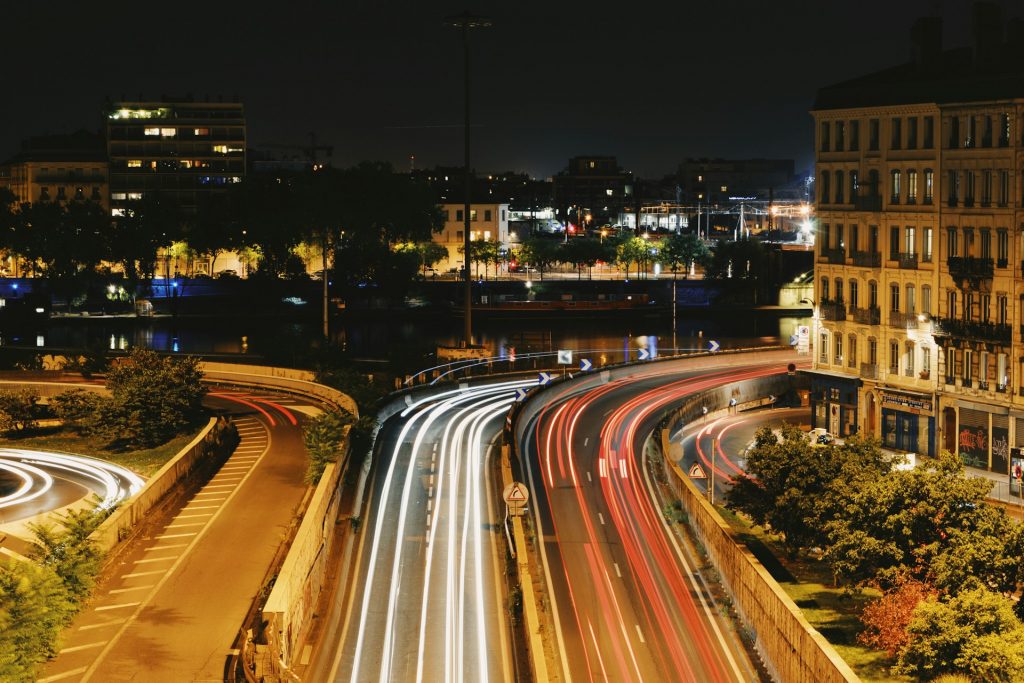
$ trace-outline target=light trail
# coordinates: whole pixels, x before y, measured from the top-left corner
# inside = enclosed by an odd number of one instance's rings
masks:
[[[503,656],[493,641],[495,634],[488,633],[487,594],[494,594],[493,578],[484,574],[485,545],[484,461],[496,420],[504,416],[515,399],[515,389],[537,385],[535,380],[520,380],[449,390],[413,402],[400,413],[404,420],[392,450],[379,495],[383,507],[376,513],[365,580],[349,678],[352,682],[405,680],[406,674],[399,668],[399,652],[415,652],[415,681],[490,681],[495,657]],[[423,534],[424,519],[427,526],[421,554],[410,548],[409,539]],[[380,653],[379,666],[368,661],[370,650]],[[411,610],[419,608],[419,619],[409,619]],[[383,620],[382,626],[370,618]]]
[[[54,486],[54,474],[66,479],[68,474],[89,482],[92,489],[101,499],[98,508],[105,510],[110,509],[139,491],[145,483],[143,479],[126,468],[91,457],[69,454],[18,449],[2,448],[0,452],[0,469],[11,473],[20,478],[22,483],[16,491],[0,498],[0,508],[7,508],[26,503],[43,495]]]

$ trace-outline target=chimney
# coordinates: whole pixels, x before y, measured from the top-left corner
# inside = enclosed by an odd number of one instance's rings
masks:
[[[1000,48],[1003,42],[1003,30],[1002,11],[999,5],[994,2],[984,1],[977,1],[973,7],[973,17],[972,28],[975,65],[980,66],[991,65],[996,59]]]
[[[914,24],[911,31],[912,49],[912,60],[920,68],[931,68],[938,64],[942,51],[942,17],[920,17]]]

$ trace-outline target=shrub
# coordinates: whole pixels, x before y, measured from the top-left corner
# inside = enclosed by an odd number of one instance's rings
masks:
[[[319,481],[327,464],[331,462],[336,462],[341,445],[350,426],[356,421],[350,413],[340,410],[335,410],[323,413],[306,423],[303,429],[303,441],[310,459],[306,477],[308,483],[315,484]]]
[[[0,680],[18,682],[34,681],[36,665],[55,654],[61,630],[68,622],[74,610],[74,606],[62,582],[51,568],[28,562],[11,559],[0,565],[0,634]]]
[[[881,597],[869,603],[864,609],[860,618],[865,629],[857,636],[857,640],[866,646],[886,651],[892,658],[909,643],[907,628],[913,617],[915,610],[920,603],[936,594],[934,588],[922,582],[904,577],[896,586],[888,591]]]
[[[35,391],[27,389],[12,391],[0,391],[0,431],[9,432],[19,432],[34,426],[37,415],[39,396]]]
[[[71,389],[51,398],[50,405],[55,416],[63,421],[64,425],[81,435],[86,435],[93,432],[97,428],[96,417],[102,404],[107,400],[95,393],[82,389]]]

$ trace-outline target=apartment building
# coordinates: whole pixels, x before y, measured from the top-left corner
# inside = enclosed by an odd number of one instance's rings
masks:
[[[942,51],[940,19],[924,18],[913,27],[914,60],[908,64],[821,89],[815,105],[817,218],[814,340],[812,382],[813,422],[837,435],[872,434],[893,450],[935,455],[940,449],[958,453],[968,465],[1008,473],[1010,448],[1024,446],[1024,259],[1021,171],[1024,166],[1024,30],[1015,22],[1004,41],[1002,20],[994,3],[976,4],[974,46]]]
[[[502,247],[507,248],[509,244],[509,205],[505,203],[473,203],[470,208],[470,241],[481,240],[496,241]],[[464,204],[441,204],[440,208],[445,220],[442,230],[433,234],[433,241],[445,247],[448,252],[447,258],[436,264],[435,268],[442,272],[461,269],[465,262],[462,250],[464,246]]]
[[[23,141],[17,154],[0,165],[0,186],[6,186],[15,196],[17,203],[59,202],[63,204],[73,201],[92,201],[109,210],[108,166],[104,141],[99,135],[82,130],[71,134],[36,136]]]

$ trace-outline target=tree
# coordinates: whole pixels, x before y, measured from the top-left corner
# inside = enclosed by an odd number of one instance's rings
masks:
[[[643,238],[634,236],[623,241],[617,246],[616,261],[623,266],[627,277],[629,273],[629,268],[632,263],[636,263],[637,269],[637,278],[641,278],[641,264],[646,263],[651,257],[651,246],[649,242]]]
[[[125,361],[114,366],[108,374],[106,385],[111,394],[111,400],[101,403],[97,421],[102,431],[113,439],[115,443],[135,447],[151,447],[165,442],[193,422],[201,413],[201,401],[206,389],[201,385],[202,374],[196,358],[161,356],[152,351],[140,348],[132,350]]]
[[[0,634],[0,680],[24,683],[36,680],[36,665],[56,653],[56,643],[74,608],[63,583],[50,568],[30,562],[9,559],[4,563],[0,563]]]
[[[543,274],[553,263],[557,262],[558,257],[559,243],[555,241],[541,237],[532,237],[522,243],[519,253],[521,261],[529,264],[540,272],[540,279],[543,279]]]
[[[895,671],[924,682],[944,674],[964,674],[973,681],[1010,682],[1024,680],[1024,627],[1014,614],[1011,601],[1003,596],[983,589],[974,589],[945,600],[933,597],[921,603],[916,609],[907,630],[909,637],[907,645],[901,650]]]
[[[128,202],[122,215],[116,217],[106,235],[106,251],[109,260],[121,265],[127,281],[132,285],[130,290],[134,292],[142,279],[154,278],[158,251],[164,247],[168,247],[182,236],[182,215],[178,206],[170,200],[160,196],[158,192],[149,192],[141,199]]]
[[[37,406],[40,397],[38,393],[30,389],[21,389],[12,391],[0,391],[0,431],[9,432],[20,432],[35,425],[37,414]]]
[[[485,264],[485,279],[486,277],[486,265],[492,263],[496,263],[499,258],[499,245],[494,241],[483,239],[470,241],[470,251],[468,261],[477,266],[477,270],[476,277],[479,277],[479,263]],[[459,247],[459,253],[465,253],[464,247]]]
[[[683,266],[684,278],[688,276],[689,270],[693,264],[705,266],[710,258],[711,254],[704,242],[697,235],[690,233],[678,233],[672,235],[663,241],[658,256],[660,262],[671,270],[674,280],[680,264]]]
[[[63,583],[69,595],[78,602],[89,596],[102,560],[102,553],[89,536],[107,516],[105,511],[99,508],[71,510],[59,516],[60,529],[45,523],[31,523],[27,526],[35,538],[28,555],[38,563],[53,570]]]
[[[310,459],[306,477],[306,482],[314,486],[318,483],[327,464],[338,460],[340,448],[348,432],[348,427],[355,422],[355,418],[348,412],[341,410],[333,410],[322,413],[315,418],[307,422],[303,429],[303,441]]]
[[[82,389],[72,389],[54,396],[50,401],[50,405],[56,417],[62,420],[63,425],[82,435],[93,433],[96,428],[96,416],[104,400],[99,394]]]
[[[904,576],[897,584],[879,598],[871,602],[863,609],[860,619],[864,627],[857,637],[858,642],[872,648],[886,651],[892,659],[909,643],[910,637],[907,629],[913,617],[915,609],[924,601],[937,595],[937,591],[931,585]]]
[[[763,279],[767,263],[767,254],[761,242],[745,238],[735,241],[729,241],[721,240],[716,244],[706,268],[705,276],[710,279],[757,280]]]
[[[578,278],[580,280],[583,267],[591,268],[599,261],[607,257],[607,253],[604,247],[597,239],[589,238],[575,238],[560,245],[558,258],[562,262],[571,264],[577,270]]]

